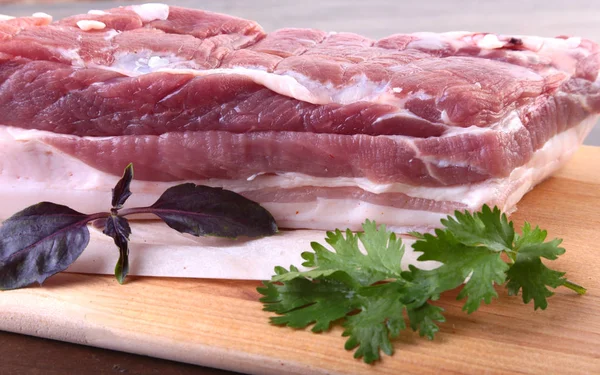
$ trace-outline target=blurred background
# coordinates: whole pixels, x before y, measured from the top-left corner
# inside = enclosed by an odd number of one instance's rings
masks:
[[[257,21],[268,31],[284,27],[297,27],[316,28],[328,31],[343,31],[359,33],[372,38],[380,38],[391,34],[421,31],[471,31],[510,34],[527,34],[551,37],[559,35],[579,36],[600,42],[600,0],[505,0],[501,1],[453,0],[413,0],[409,1],[357,0],[300,0],[296,1],[280,0],[177,0],[179,1],[160,1],[169,4],[221,12]],[[32,0],[20,1],[0,0],[0,14],[16,16],[30,15],[34,12],[45,12],[57,19],[70,15],[84,13],[91,9],[103,9],[124,5],[151,1],[104,1]],[[587,139],[585,143],[600,146],[600,126],[598,124]]]

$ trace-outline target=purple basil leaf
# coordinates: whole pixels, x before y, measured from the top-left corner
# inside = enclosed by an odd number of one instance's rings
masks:
[[[103,233],[110,237],[114,238],[120,236],[128,240],[131,233],[131,229],[129,223],[127,219],[121,216],[115,215],[111,215],[107,217],[104,226]]]
[[[46,202],[42,202],[24,209],[6,220],[0,228],[0,289],[14,289],[26,286],[35,282],[41,283],[49,277],[64,270],[76,260],[87,246],[90,236],[86,224],[92,217],[81,213],[64,206]]]
[[[112,204],[113,208],[118,209],[122,208],[125,202],[132,194],[130,190],[130,184],[133,178],[133,165],[130,163],[125,169],[122,178],[120,179],[112,190]]]
[[[119,249],[120,254],[119,259],[115,267],[115,276],[118,282],[122,285],[127,275],[129,270],[128,256],[129,254],[128,242],[131,229],[127,219],[123,217],[115,215],[112,215],[106,219],[105,227],[103,233],[113,238],[115,244]]]
[[[170,227],[182,233],[187,233],[197,236],[203,236],[207,235],[234,238],[239,236],[256,237],[271,235],[277,232],[277,226],[271,214],[257,203],[245,198],[238,194],[224,189],[196,185],[192,183],[187,183],[168,188],[155,203],[145,210],[158,216]]]
[[[128,259],[129,253],[128,242],[121,237],[115,237],[114,240],[115,244],[118,246],[120,254],[117,264],[115,265],[115,269],[114,273],[117,280],[120,284],[123,284],[127,275],[129,271],[129,263]]]

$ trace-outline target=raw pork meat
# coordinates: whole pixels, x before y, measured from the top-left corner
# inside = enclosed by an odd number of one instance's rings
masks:
[[[2,203],[0,218],[40,200],[51,200],[85,211],[106,210],[110,189],[128,162],[134,162],[136,177],[132,204],[150,204],[167,186],[185,181],[229,188],[257,201],[271,211],[281,227],[322,229],[357,228],[368,217],[399,231],[432,229],[443,216],[457,209],[479,209],[485,202],[510,212],[525,193],[568,160],[595,123],[600,109],[600,49],[594,42],[574,37],[547,38],[462,32],[398,34],[377,41],[356,34],[304,29],[284,29],[266,33],[255,22],[215,13],[156,4],[145,4],[87,13],[54,22],[46,15],[0,21],[0,196],[12,198]]]

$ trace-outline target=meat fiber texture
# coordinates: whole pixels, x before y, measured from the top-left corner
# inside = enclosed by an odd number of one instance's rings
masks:
[[[511,213],[524,194],[567,161],[595,124],[600,108],[600,49],[594,42],[576,37],[548,38],[466,32],[396,34],[376,41],[353,33],[300,29],[282,29],[267,33],[255,22],[226,15],[159,4],[143,4],[100,11],[96,10],[54,22],[46,13],[22,18],[0,17],[0,177],[0,219],[41,200],[57,202],[85,212],[107,210],[111,189],[129,162],[134,163],[135,177],[130,205],[149,205],[168,187],[183,181],[228,188],[260,203],[270,211],[281,228],[324,230],[343,228],[358,230],[367,217],[398,232],[430,230],[454,210],[477,210],[486,202]]]

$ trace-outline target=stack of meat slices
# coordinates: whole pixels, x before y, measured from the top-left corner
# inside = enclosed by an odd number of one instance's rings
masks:
[[[524,194],[568,160],[594,125],[600,111],[599,46],[590,41],[573,37],[546,38],[475,33],[431,33],[397,34],[377,41],[352,33],[338,33],[309,29],[284,29],[267,33],[255,22],[220,14],[158,4],[148,4],[98,11],[53,22],[47,14],[21,18],[4,17],[0,24],[0,217],[4,218],[32,203],[47,199],[89,212],[107,209],[110,189],[130,161],[135,165],[134,204],[151,204],[166,187],[186,181],[228,188],[265,205],[283,228],[333,229],[337,227],[357,230],[367,217],[398,231],[427,230],[439,224],[439,219],[457,209],[476,210],[486,203],[510,212]]]

